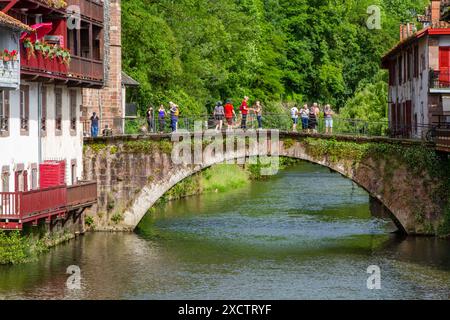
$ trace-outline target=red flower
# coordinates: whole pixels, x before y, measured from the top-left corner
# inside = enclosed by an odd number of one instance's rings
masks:
[[[10,54],[9,53],[8,49],[4,49],[4,53],[6,54]]]
[[[17,52],[18,51],[14,50],[10,52],[11,57],[12,56],[16,56]]]

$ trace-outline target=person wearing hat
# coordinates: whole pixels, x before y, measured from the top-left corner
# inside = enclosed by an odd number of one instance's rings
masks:
[[[215,106],[213,115],[216,122],[216,131],[222,131],[223,123],[223,121],[225,114],[224,108],[221,101],[218,101]]]

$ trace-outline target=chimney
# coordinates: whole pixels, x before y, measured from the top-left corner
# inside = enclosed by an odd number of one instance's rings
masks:
[[[431,21],[432,23],[440,21],[440,13],[441,1],[439,0],[432,0],[431,3]]]

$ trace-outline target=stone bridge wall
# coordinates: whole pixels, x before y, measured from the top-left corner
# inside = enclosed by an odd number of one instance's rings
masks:
[[[447,204],[448,168],[448,158],[435,152],[433,148],[411,141],[403,141],[380,138],[359,138],[343,136],[330,137],[317,135],[313,137],[300,134],[281,134],[279,145],[279,155],[305,160],[325,166],[352,180],[366,190],[373,197],[378,199],[391,213],[392,218],[398,227],[409,234],[438,234],[447,233],[449,229],[448,221],[444,212]],[[171,159],[173,146],[169,136],[149,136],[145,137],[111,137],[85,141],[84,164],[86,179],[96,179],[99,187],[99,203],[90,213],[94,218],[96,230],[133,230],[145,214],[162,195],[179,182],[197,172],[219,162],[215,157],[206,157],[202,165],[176,165]],[[258,151],[251,152],[247,149],[247,155],[256,155]],[[237,157],[232,155],[228,158]]]

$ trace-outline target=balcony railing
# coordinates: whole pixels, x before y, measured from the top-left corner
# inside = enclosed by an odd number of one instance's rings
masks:
[[[91,60],[86,58],[78,57],[72,57],[72,59],[69,68],[69,73],[71,77],[81,79],[97,81],[103,81],[103,61]]]
[[[68,187],[67,190],[67,205],[72,208],[86,205],[87,204],[94,204],[97,200],[97,182],[84,182]]]
[[[60,77],[66,77],[67,73],[67,66],[58,58],[50,59],[44,58],[43,54],[39,51],[35,51],[35,54],[28,56],[27,52],[28,51],[22,48],[21,53],[21,69],[31,71],[44,75]]]
[[[49,218],[65,213],[76,208],[88,207],[94,204],[97,200],[97,184],[94,182],[88,182],[68,187],[64,185],[43,189],[35,190],[24,192],[0,192],[0,228],[3,229],[17,228],[21,229],[23,224],[29,222],[36,222],[38,219]]]
[[[83,80],[100,82],[103,81],[103,61],[92,60],[84,58],[72,56],[71,61],[68,66],[62,62],[61,58],[46,59],[40,51],[35,51],[35,55],[28,56],[24,48],[21,52],[21,66],[22,70],[34,73],[45,77],[62,78],[74,78],[78,80]]]
[[[450,73],[449,71],[439,70],[430,70],[430,74],[429,79],[430,79],[430,83],[429,85],[430,89],[450,89]]]
[[[103,1],[85,0],[68,0],[67,2],[69,6],[74,5],[78,6],[80,9],[80,13],[82,17],[90,19],[99,22],[103,23],[104,20]]]

